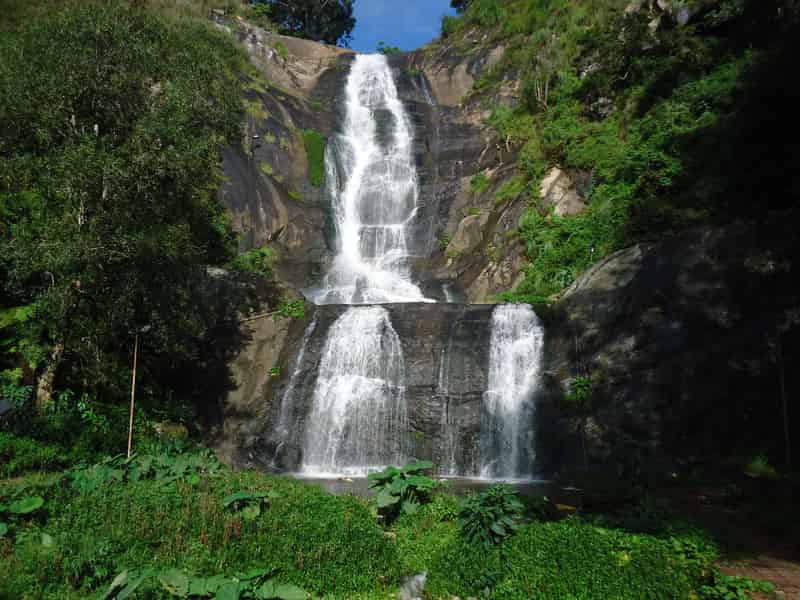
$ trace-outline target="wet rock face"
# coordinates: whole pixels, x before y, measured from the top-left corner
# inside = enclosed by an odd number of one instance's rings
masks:
[[[447,405],[460,424],[456,433],[460,452],[456,459],[458,465],[466,469],[475,464],[474,452],[480,427],[480,406],[488,375],[488,359],[492,306],[437,305],[427,304],[383,305],[401,342],[406,375],[405,392],[409,410],[409,425],[405,435],[414,457],[431,459],[438,464],[441,459],[443,411]],[[260,432],[257,438],[244,441],[238,462],[270,469],[291,471],[297,469],[302,461],[302,449],[305,421],[310,413],[318,371],[329,329],[336,319],[351,307],[329,305],[316,307],[315,316],[293,324],[280,359],[284,375],[261,400],[264,414],[257,427]],[[273,425],[279,421],[283,401],[291,404],[289,435],[280,440]],[[297,364],[303,333],[311,318],[316,319],[316,326],[302,353],[302,364]],[[440,369],[444,357],[449,358],[449,377],[441,382]],[[297,372],[290,398],[286,393],[291,383],[289,374]]]
[[[231,215],[233,228],[240,236],[240,247],[243,251],[268,245],[275,251],[277,258],[274,267],[278,280],[298,289],[310,285],[329,253],[323,231],[328,203],[324,186],[313,186],[309,176],[310,169],[303,137],[303,131],[314,130],[327,139],[334,131],[338,118],[338,100],[353,54],[346,50],[271,33],[236,18],[230,19],[215,13],[212,20],[229,31],[246,49],[257,72],[245,84],[246,119],[243,138],[239,146],[223,149],[224,177],[219,196]]]

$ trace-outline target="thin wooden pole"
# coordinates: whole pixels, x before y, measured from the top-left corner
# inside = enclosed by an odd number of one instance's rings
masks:
[[[133,367],[131,389],[130,413],[129,420],[129,431],[127,451],[127,458],[131,458],[132,448],[132,443],[134,419],[135,390],[138,349],[138,333],[136,333],[135,340],[133,362]]]

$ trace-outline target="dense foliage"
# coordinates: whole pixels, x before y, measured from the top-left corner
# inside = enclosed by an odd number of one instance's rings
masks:
[[[136,459],[131,465],[92,465],[73,474],[65,483],[50,482],[34,489],[46,498],[40,519],[29,520],[24,528],[18,527],[13,545],[0,545],[5,568],[0,571],[0,597],[84,598],[102,596],[119,573],[152,574],[140,584],[148,597],[155,597],[162,584],[156,575],[172,569],[192,577],[231,576],[259,571],[279,584],[291,584],[318,594],[332,594],[332,598],[351,598],[365,592],[376,592],[398,580],[395,545],[385,536],[365,504],[351,497],[334,497],[313,486],[251,473],[233,473],[200,454],[171,453]],[[34,494],[17,486],[0,487],[0,505]],[[242,508],[262,493],[269,497],[257,514],[245,515]],[[141,470],[143,463],[149,463],[147,475],[132,475]],[[41,543],[42,533],[50,536],[48,546]]]
[[[748,219],[767,227],[770,218],[796,218],[798,179],[792,166],[800,157],[800,147],[795,142],[774,144],[773,140],[794,138],[792,109],[800,99],[797,85],[784,79],[797,52],[799,9],[793,0],[715,0],[674,4],[674,13],[648,5],[620,0],[594,0],[579,3],[550,0],[477,0],[467,3],[462,17],[444,19],[443,34],[458,45],[459,33],[478,26],[508,47],[501,64],[475,84],[475,94],[489,93],[507,77],[522,79],[516,108],[495,108],[489,121],[515,156],[526,185],[519,190],[533,201],[518,230],[531,263],[517,296],[535,300],[561,291],[594,261],[615,250],[639,241],[670,235],[692,225]],[[590,210],[574,218],[550,215],[551,207],[539,204],[539,183],[553,165],[589,180],[582,192]]]
[[[351,34],[356,22],[353,12],[354,0],[293,0],[289,2],[282,0],[258,0],[253,3],[257,6],[261,4],[266,5],[266,13],[271,22],[276,25],[281,33],[323,42],[330,44],[348,45],[351,38]]]
[[[470,496],[462,505],[458,520],[461,533],[471,542],[489,548],[493,545],[500,543],[513,534],[518,528],[524,506],[520,501],[518,494],[509,485],[495,485],[484,492]]]
[[[72,8],[25,23],[18,32],[3,35],[0,44],[0,268],[2,275],[0,334],[2,338],[0,365],[10,386],[37,385],[41,412],[46,402],[58,400],[52,390],[70,388],[74,393],[59,398],[72,407],[81,399],[113,401],[127,393],[134,334],[142,330],[140,370],[147,394],[169,394],[171,373],[191,366],[197,357],[192,340],[197,340],[214,320],[210,308],[197,301],[207,281],[206,266],[226,262],[235,250],[224,213],[214,194],[220,182],[220,145],[239,138],[241,117],[240,74],[245,58],[226,36],[197,21],[173,21],[113,4],[104,7]]]

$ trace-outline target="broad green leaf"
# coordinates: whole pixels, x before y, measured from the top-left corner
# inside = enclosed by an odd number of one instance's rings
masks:
[[[37,510],[43,506],[44,502],[43,498],[36,496],[34,497],[27,497],[14,503],[9,506],[9,512],[16,514],[29,514]]]
[[[409,485],[416,487],[423,490],[430,490],[434,489],[437,485],[436,481],[428,477],[419,475],[413,475],[406,480]]]
[[[305,591],[298,587],[290,584],[280,584],[275,587],[274,597],[280,600],[305,600],[309,597]]]
[[[506,530],[503,526],[498,523],[492,523],[490,527],[492,531],[499,535],[504,536],[508,533]]]
[[[273,580],[268,580],[256,591],[257,597],[263,600],[267,600],[275,598],[275,585]]]
[[[424,460],[426,461],[416,461],[409,464],[403,467],[402,471],[405,473],[419,473],[419,472],[431,469],[434,467],[434,463],[430,461]]]
[[[214,594],[224,585],[230,582],[231,580],[222,575],[216,575],[206,579],[205,582],[206,587],[205,594]]]
[[[55,546],[54,540],[52,536],[46,533],[41,533],[41,545],[47,548],[51,548]]]
[[[377,498],[377,504],[378,508],[385,508],[397,504],[400,500],[400,496],[392,495],[390,491],[385,488],[378,493]]]
[[[114,596],[114,591],[126,584],[129,579],[129,570],[124,570],[115,577],[106,593],[103,598],[105,600]]]
[[[130,581],[116,596],[116,600],[126,600],[130,595],[134,593],[144,580],[153,575],[152,570],[146,570]]]
[[[187,597],[189,588],[189,578],[185,573],[177,569],[170,569],[159,574],[158,579],[167,592],[178,597]]]
[[[402,509],[405,513],[410,515],[414,514],[419,511],[420,506],[418,503],[411,501],[406,500],[402,504]]]
[[[409,486],[409,481],[402,479],[396,479],[390,484],[388,488],[391,493],[401,495]]]
[[[235,581],[223,584],[217,591],[215,596],[215,600],[239,600],[242,589],[241,582]]]
[[[8,532],[9,531],[9,527],[6,523],[0,522],[0,537],[1,537],[5,536]]]
[[[242,509],[242,517],[246,520],[251,521],[256,519],[261,513],[261,507],[257,504],[251,504]]]
[[[253,569],[244,574],[240,579],[247,580],[251,580],[260,579],[274,572],[276,569],[267,569],[262,568],[258,569]]]

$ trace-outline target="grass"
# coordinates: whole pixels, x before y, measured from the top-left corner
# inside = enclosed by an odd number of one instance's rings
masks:
[[[308,160],[309,168],[309,177],[313,186],[317,187],[321,187],[324,182],[324,178],[325,172],[324,168],[325,140],[320,133],[314,130],[305,130],[302,134]]]
[[[165,450],[127,465],[119,461],[53,475],[34,475],[0,483],[0,505],[35,495],[45,497],[44,508],[18,519],[10,534],[0,538],[4,567],[0,572],[0,598],[78,599],[103,597],[113,578],[124,570],[177,569],[191,577],[231,576],[266,568],[277,581],[302,587],[316,598],[373,600],[395,598],[403,577],[427,571],[426,598],[478,597],[499,600],[578,598],[585,600],[625,599],[720,598],[729,591],[767,589],[764,584],[722,577],[711,568],[718,551],[707,535],[661,509],[661,504],[644,502],[609,516],[575,515],[559,520],[557,512],[542,509],[543,498],[526,499],[526,523],[504,541],[490,546],[467,542],[456,523],[462,501],[442,490],[413,514],[403,514],[387,529],[381,526],[374,499],[334,496],[311,484],[250,471],[235,472],[218,464],[209,454]],[[254,515],[224,505],[225,499],[238,491],[268,496]],[[140,588],[137,598],[163,598],[155,577]]]
[[[0,552],[10,554],[0,575],[0,597],[83,598],[99,597],[115,574],[127,569],[176,567],[198,575],[232,574],[258,568],[274,570],[282,582],[292,583],[317,594],[335,598],[348,598],[357,593],[378,594],[398,581],[396,545],[385,537],[366,503],[351,497],[335,497],[316,487],[281,478],[224,470],[219,476],[205,479],[195,486],[182,480],[168,486],[161,481],[144,481],[104,486],[92,492],[76,493],[65,485],[44,488],[46,515],[30,522],[11,547],[6,540]],[[223,508],[223,498],[239,490],[275,491],[278,495],[256,520],[249,521]],[[55,542],[47,548],[39,542],[45,531]],[[7,497],[14,492],[6,487],[1,493]]]

